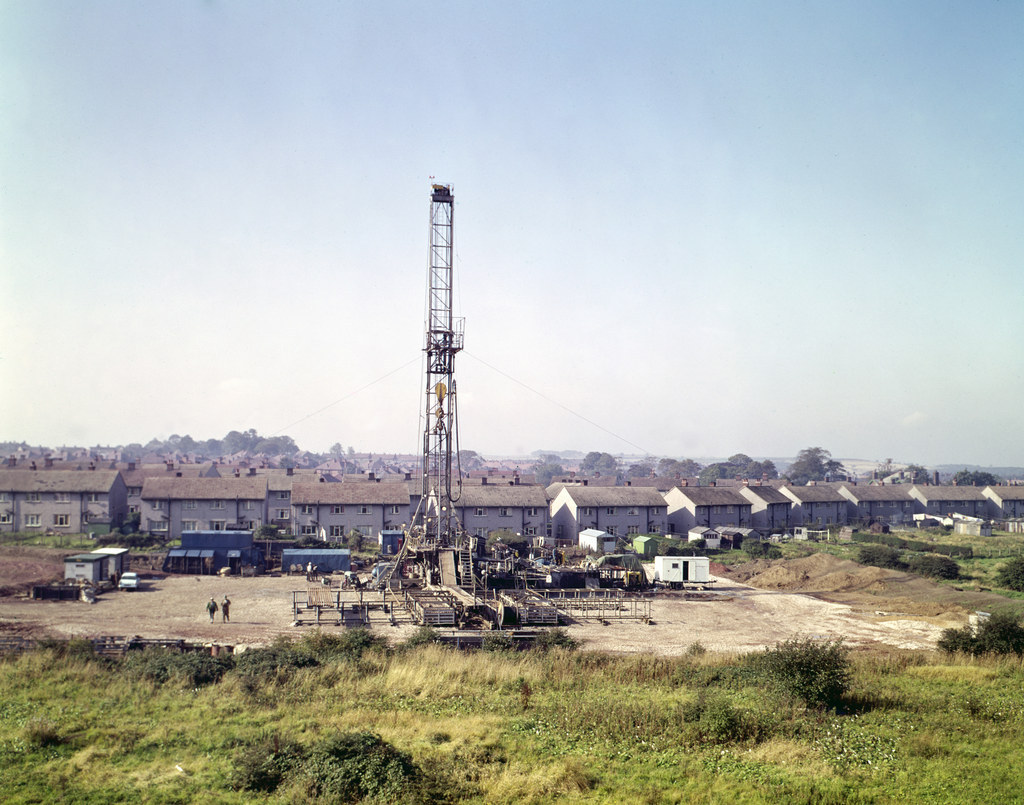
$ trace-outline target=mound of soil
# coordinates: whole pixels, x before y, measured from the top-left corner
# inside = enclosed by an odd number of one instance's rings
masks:
[[[63,576],[63,558],[69,552],[56,549],[22,546],[6,547],[0,554],[0,596],[15,596],[28,593],[34,585],[41,585],[60,580]]]

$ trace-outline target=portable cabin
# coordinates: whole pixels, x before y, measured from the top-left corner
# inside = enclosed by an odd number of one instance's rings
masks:
[[[65,557],[64,563],[65,571],[64,577],[66,581],[88,581],[94,583],[100,583],[109,577],[106,573],[107,559],[105,555],[93,553],[84,553]]]
[[[616,543],[616,538],[604,531],[596,529],[585,529],[578,534],[578,543],[581,548],[598,553],[609,553],[615,551]]]
[[[285,572],[296,565],[304,569],[310,564],[321,573],[330,572],[345,572],[351,570],[351,553],[349,549],[305,548],[301,549],[282,549],[282,568]]]
[[[680,586],[691,583],[698,584],[708,583],[710,579],[710,561],[708,557],[657,556],[654,559],[654,581],[664,583],[673,586]]]

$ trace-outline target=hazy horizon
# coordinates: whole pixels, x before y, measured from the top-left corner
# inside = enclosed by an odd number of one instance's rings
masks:
[[[956,455],[979,467],[1024,465],[1024,318],[1024,112],[1024,5],[907,3],[556,3],[154,2],[5,2],[0,42],[0,290],[0,438],[52,444],[142,442],[176,433],[216,439],[242,422],[264,435],[287,434],[306,449],[325,453],[334,442],[416,453],[421,443],[423,309],[431,180],[454,185],[457,314],[466,317],[466,350],[456,358],[462,443],[484,454],[523,454],[531,443],[564,443],[584,452],[780,456],[818,445],[840,455],[936,466]]]

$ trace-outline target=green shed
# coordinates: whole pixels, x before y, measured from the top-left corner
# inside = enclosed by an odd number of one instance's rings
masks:
[[[658,543],[655,538],[648,536],[639,536],[634,538],[633,543],[634,549],[639,556],[646,558],[657,555]]]

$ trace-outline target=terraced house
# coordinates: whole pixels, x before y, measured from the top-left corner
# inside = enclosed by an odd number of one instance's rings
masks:
[[[845,525],[848,521],[848,500],[833,487],[826,485],[804,486],[785,485],[778,489],[791,501],[791,524],[812,527],[825,527],[833,525]]]
[[[32,470],[8,469],[0,471],[0,531],[8,532],[37,530],[63,533],[106,532],[121,526],[127,514],[127,487],[117,470]]]
[[[849,501],[848,516],[851,522],[866,524],[874,523],[893,524],[912,523],[915,509],[915,499],[911,496],[909,486],[896,484],[869,486],[842,484],[837,487],[837,491]]]
[[[513,484],[500,485],[486,483],[479,485],[463,485],[459,499],[454,504],[458,518],[467,532],[475,536],[486,538],[491,532],[504,529],[525,536],[546,536],[548,531],[548,503],[546,493],[542,487]]]
[[[674,488],[665,493],[669,525],[673,533],[680,534],[688,533],[690,529],[698,526],[712,528],[728,526],[733,527],[750,528],[752,521],[752,504],[735,488],[699,487],[684,486]]]
[[[184,531],[252,530],[267,521],[267,480],[265,476],[243,477],[175,477],[147,477],[143,482],[142,496],[141,528],[153,534],[165,534],[170,538],[179,538]]]
[[[329,541],[339,540],[354,530],[366,536],[377,537],[383,529],[399,529],[410,523],[411,518],[409,489],[406,483],[395,482],[383,483],[368,481],[364,482],[347,482],[293,483],[290,491],[292,534],[296,536],[312,536]]]
[[[590,528],[604,531],[615,537],[631,539],[635,535],[665,533],[667,526],[667,505],[665,499],[657,489],[648,487],[600,487],[554,484],[546,490],[551,499],[549,506],[554,538],[559,545],[576,545],[580,531]]]

